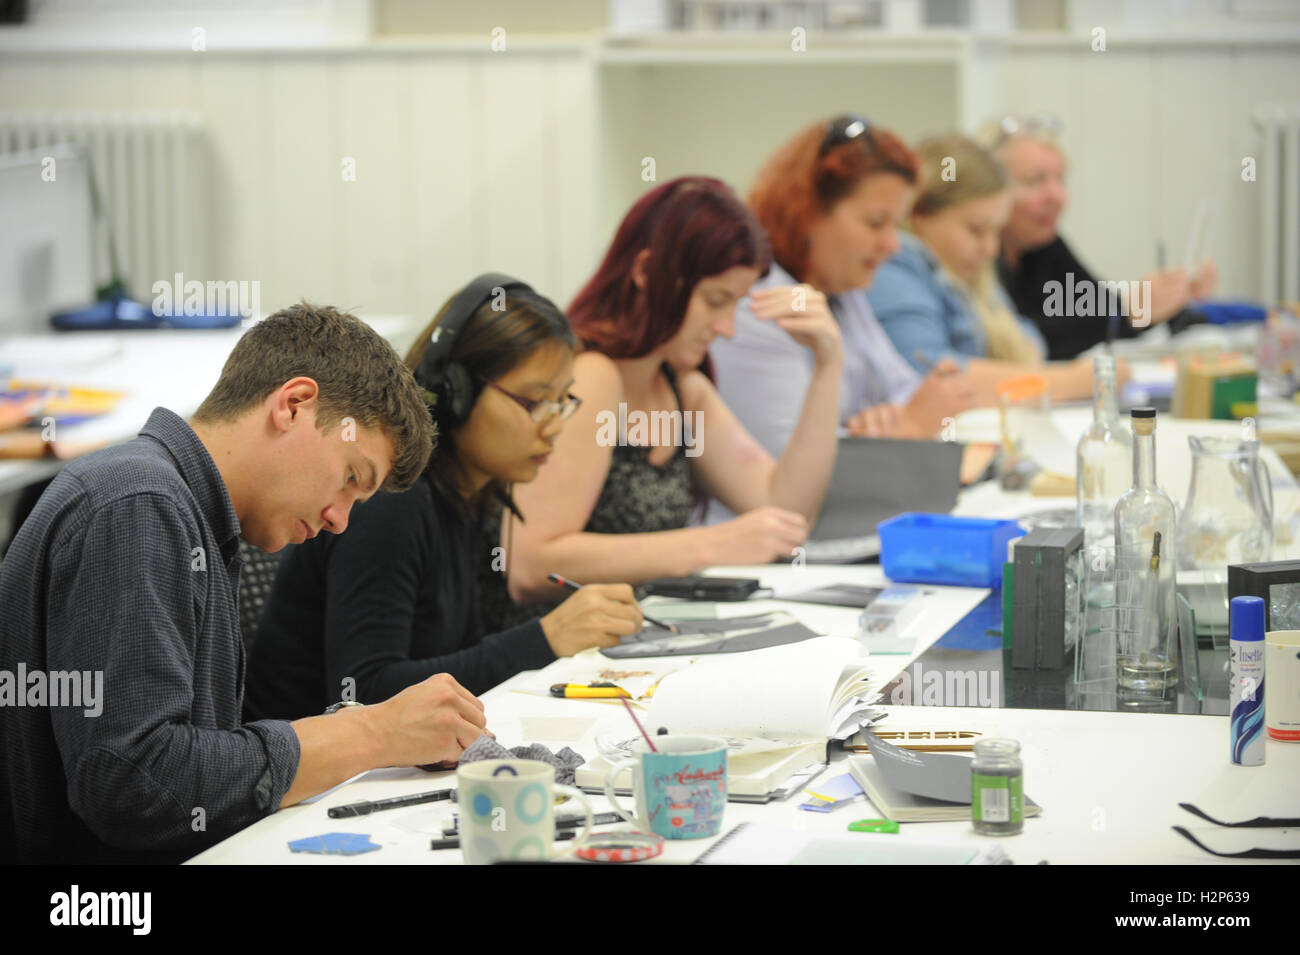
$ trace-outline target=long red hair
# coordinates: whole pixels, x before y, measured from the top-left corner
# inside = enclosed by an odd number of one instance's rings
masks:
[[[770,253],[766,239],[754,216],[723,181],[705,177],[681,177],[661,184],[643,195],[624,217],[600,266],[566,310],[571,324],[583,345],[618,360],[643,357],[676,334],[683,322],[691,295],[700,279],[720,274],[737,265],[757,268],[762,276],[769,269]],[[638,255],[648,248],[649,254],[644,264],[645,289],[639,289],[633,279],[633,265]]]
[[[871,125],[869,133],[819,154],[829,125],[824,121],[807,126],[780,147],[762,167],[748,196],[748,204],[768,236],[775,261],[800,282],[807,275],[811,227],[818,218],[829,213],[836,203],[853,192],[865,177],[883,172],[898,175],[910,185],[917,183],[919,159],[893,132]]]

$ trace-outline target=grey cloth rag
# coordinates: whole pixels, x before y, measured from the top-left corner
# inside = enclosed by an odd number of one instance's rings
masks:
[[[491,737],[484,734],[461,754],[459,764],[492,759],[528,759],[546,762],[556,769],[556,782],[565,785],[574,785],[575,769],[586,762],[585,758],[567,746],[555,753],[539,743],[508,749]]]

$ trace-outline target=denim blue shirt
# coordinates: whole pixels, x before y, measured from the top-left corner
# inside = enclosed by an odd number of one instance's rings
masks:
[[[915,236],[903,234],[900,251],[880,267],[866,297],[899,353],[922,373],[945,356],[964,368],[967,358],[988,356],[988,341],[968,291],[957,286],[945,275],[933,253]],[[1019,325],[1043,355],[1046,347],[1039,329],[1023,317],[1016,315]],[[1012,314],[1017,314],[999,285],[994,290]]]

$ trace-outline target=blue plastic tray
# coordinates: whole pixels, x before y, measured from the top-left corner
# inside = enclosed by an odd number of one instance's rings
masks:
[[[881,563],[884,573],[893,581],[980,587],[1000,588],[1008,541],[1026,533],[1017,521],[909,512],[877,525],[881,546]]]

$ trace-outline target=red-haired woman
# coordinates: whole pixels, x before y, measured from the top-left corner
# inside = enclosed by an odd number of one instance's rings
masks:
[[[923,377],[897,351],[867,303],[865,292],[878,266],[899,250],[897,226],[907,213],[917,179],[918,159],[895,135],[859,117],[847,116],[807,127],[782,146],[760,170],[748,202],[770,239],[775,263],[762,285],[786,286],[803,281],[827,296],[843,337],[844,373],[836,418],[857,435],[897,437],[934,437],[944,418],[969,407],[973,396],[969,380],[951,361],[941,361]],[[807,357],[743,306],[738,312],[735,338],[715,344],[712,350],[721,396],[771,454],[780,454],[794,434],[793,409],[810,379]]]
[[[751,296],[753,314],[808,351],[813,369],[789,446],[777,460],[766,453],[720,399],[710,377],[707,348],[717,335],[732,335],[736,305],[769,268],[767,241],[752,215],[725,184],[715,179],[688,177],[664,183],[643,196],[625,216],[600,267],[567,311],[585,351],[575,359],[573,392],[583,397],[582,407],[555,441],[554,452],[536,480],[514,492],[528,523],[508,520],[503,537],[511,597],[517,602],[555,600],[563,594],[546,576],[553,571],[583,582],[643,582],[657,577],[686,575],[708,565],[764,563],[789,554],[803,541],[819,510],[833,466],[842,351],[839,331],[822,295],[814,289],[771,288]],[[695,503],[707,495],[718,498],[742,516],[714,527],[686,527]]]

